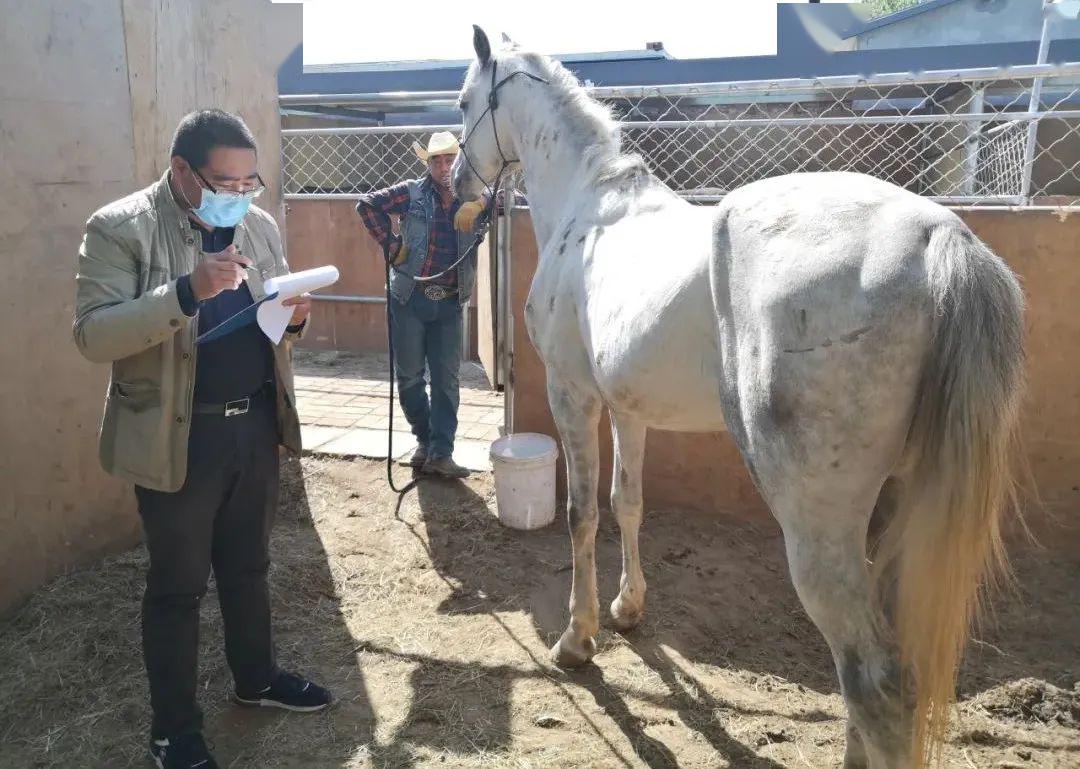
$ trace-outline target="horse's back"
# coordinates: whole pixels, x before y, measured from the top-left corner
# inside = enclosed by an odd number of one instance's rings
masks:
[[[798,174],[764,180],[732,192],[718,208],[714,227],[713,278],[720,283],[728,301],[742,311],[763,315],[758,319],[780,324],[781,341],[786,348],[806,347],[818,334],[820,343],[864,327],[883,311],[922,309],[927,301],[926,252],[931,232],[938,226],[965,227],[955,215],[937,205],[885,182],[857,174]]]
[[[803,279],[809,281],[855,268],[871,278],[882,278],[898,269],[908,269],[922,257],[931,229],[947,223],[963,226],[956,216],[940,206],[893,185],[858,173],[791,174],[763,180],[739,189],[726,196],[717,211],[718,236],[727,242],[728,254],[714,253],[717,258],[727,257],[765,282],[787,289]]]

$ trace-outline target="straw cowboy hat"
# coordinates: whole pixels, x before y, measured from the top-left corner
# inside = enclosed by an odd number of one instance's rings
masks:
[[[459,150],[459,145],[455,136],[450,132],[437,132],[432,134],[428,142],[427,149],[424,149],[418,142],[414,141],[412,147],[417,156],[424,162],[428,161],[430,157],[439,155],[452,154],[456,155]]]

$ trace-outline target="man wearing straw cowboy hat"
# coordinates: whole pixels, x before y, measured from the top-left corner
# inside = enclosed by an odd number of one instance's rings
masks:
[[[451,168],[460,146],[451,132],[435,132],[430,138],[426,148],[414,141],[412,150],[427,166],[427,175],[361,196],[356,208],[370,234],[387,252],[393,267],[390,280],[391,305],[390,310],[395,370],[401,407],[419,444],[409,463],[423,473],[452,478],[466,478],[468,471],[453,461],[459,399],[459,370],[462,342],[462,308],[467,305],[473,289],[476,267],[475,251],[454,267],[474,242],[473,230],[487,201],[461,203],[454,198],[450,183]],[[400,216],[400,235],[392,232],[390,216]],[[430,373],[430,398],[425,380],[425,366]]]

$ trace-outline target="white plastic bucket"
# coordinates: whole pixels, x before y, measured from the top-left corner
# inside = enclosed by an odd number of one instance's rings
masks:
[[[526,530],[538,529],[550,524],[555,519],[556,499],[556,484],[555,463],[558,456],[558,446],[551,437],[536,433],[517,433],[499,438],[491,445],[490,454],[494,472],[499,521],[510,528]]]

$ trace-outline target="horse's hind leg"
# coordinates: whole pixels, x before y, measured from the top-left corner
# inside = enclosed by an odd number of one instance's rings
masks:
[[[846,743],[843,769],[869,769],[869,759],[861,735],[853,722],[849,719],[846,728]]]
[[[595,637],[599,629],[599,606],[596,581],[595,540],[598,523],[597,499],[599,474],[599,452],[597,431],[601,408],[599,393],[586,387],[560,382],[549,371],[548,380],[549,401],[566,455],[568,490],[567,512],[573,555],[573,577],[569,606],[571,617],[568,627],[552,650],[553,659],[559,667],[576,667],[588,662],[596,652]]]
[[[875,502],[873,493],[855,496],[845,505],[842,494],[822,495],[803,493],[789,503],[774,504],[774,510],[784,530],[786,548],[792,580],[803,605],[830,646],[849,716],[848,745],[844,769],[908,769],[910,726],[901,687],[901,669],[895,646],[878,609],[878,601],[866,560],[866,531]]]
[[[629,417],[611,413],[614,450],[614,467],[611,495],[611,506],[621,531],[622,549],[622,572],[619,594],[610,606],[614,626],[622,632],[638,626],[644,612],[646,584],[642,573],[638,543],[639,530],[643,514],[642,491],[642,472],[645,448],[646,428],[642,423]]]

